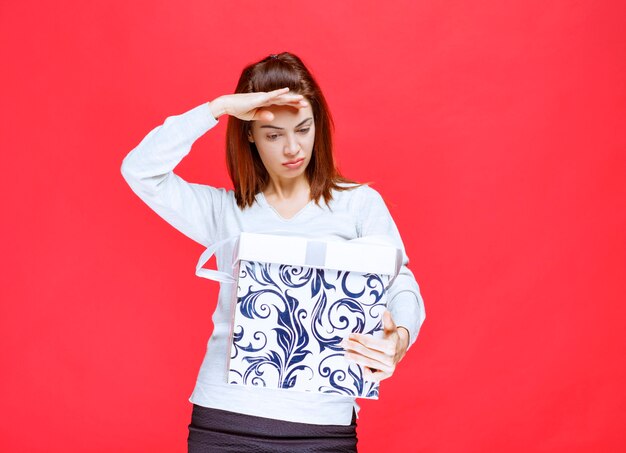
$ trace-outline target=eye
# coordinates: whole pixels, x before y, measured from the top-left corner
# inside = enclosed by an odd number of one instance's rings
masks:
[[[297,132],[299,132],[303,134],[307,134],[309,132],[310,128],[310,127],[302,129],[301,129]]]
[[[279,134],[270,134],[267,136],[268,140],[272,141],[277,139],[279,136]]]

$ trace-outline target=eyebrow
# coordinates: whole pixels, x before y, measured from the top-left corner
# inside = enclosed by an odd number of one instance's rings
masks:
[[[280,130],[283,130],[284,128],[279,127],[271,125],[263,125],[259,127],[262,128],[268,128]],[[314,118],[310,117],[300,122],[295,128],[297,128],[301,126],[308,121],[310,121]]]

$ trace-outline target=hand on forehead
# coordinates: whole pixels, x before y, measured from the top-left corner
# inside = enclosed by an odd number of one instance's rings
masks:
[[[305,119],[314,117],[309,101],[305,101],[305,105],[271,105],[260,108],[258,113],[269,112],[273,115],[271,120],[266,119],[254,121],[255,126],[259,127],[263,125],[271,125],[283,128],[292,128],[299,124]],[[265,114],[263,118],[267,118]]]

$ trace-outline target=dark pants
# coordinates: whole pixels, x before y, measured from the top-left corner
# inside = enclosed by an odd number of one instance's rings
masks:
[[[210,453],[233,452],[276,453],[285,452],[294,453],[307,452],[352,453],[357,452],[356,417],[354,411],[351,425],[321,425],[291,422],[242,414],[200,406],[193,404],[191,423],[189,425],[188,453]]]

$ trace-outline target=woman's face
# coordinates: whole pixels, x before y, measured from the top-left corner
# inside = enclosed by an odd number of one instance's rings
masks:
[[[307,100],[307,105],[300,108],[282,105],[272,105],[263,109],[268,110],[274,114],[274,119],[270,121],[257,120],[252,122],[251,129],[248,139],[255,143],[261,159],[272,180],[276,182],[291,180],[295,178],[305,178],[304,172],[310,161],[312,155],[315,135],[315,126],[312,109]]]

